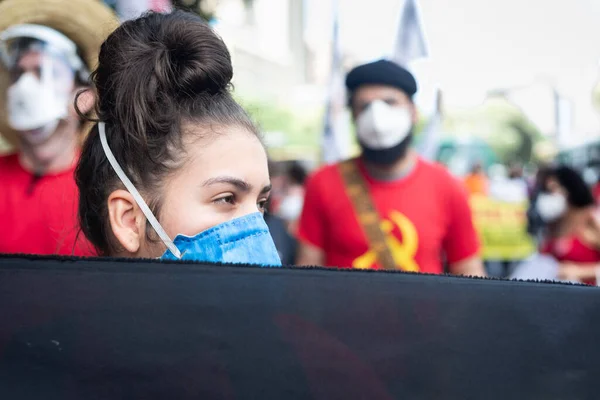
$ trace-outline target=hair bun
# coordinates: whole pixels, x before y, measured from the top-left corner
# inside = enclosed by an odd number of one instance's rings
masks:
[[[233,72],[230,55],[223,41],[216,34],[208,24],[199,22],[197,17],[189,14],[184,14],[186,18],[180,18],[177,26],[161,25],[157,33],[157,41],[164,47],[166,54],[164,61],[165,72],[170,75],[174,87],[188,95],[201,92],[216,93],[227,90],[233,76]]]
[[[152,136],[168,134],[173,127],[172,115],[174,110],[188,109],[199,98],[227,92],[233,73],[229,51],[220,37],[197,15],[181,11],[175,11],[168,14],[150,12],[137,19],[127,21],[111,34],[101,47],[98,69],[93,73],[98,95],[98,114],[101,120],[122,127],[125,134],[136,143],[146,143]]]

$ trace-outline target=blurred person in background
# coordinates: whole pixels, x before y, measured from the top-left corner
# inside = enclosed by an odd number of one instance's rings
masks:
[[[522,223],[518,226],[514,226],[513,229],[518,229],[528,239],[526,232],[528,228],[528,215],[527,211],[529,206],[530,190],[529,184],[524,176],[524,167],[519,163],[510,163],[503,171],[498,167],[497,173],[491,181],[489,194],[491,199],[503,203],[508,207],[518,207],[519,213],[523,213]],[[488,271],[496,271],[489,274],[504,277],[508,276],[522,260],[513,258],[513,254],[506,252],[502,258],[492,258],[486,260],[486,266]],[[498,273],[499,269],[502,272]]]
[[[362,152],[359,158],[324,167],[308,179],[305,200],[298,228],[300,243],[297,264],[345,267],[364,269],[395,269],[438,274],[444,272],[444,261],[448,263],[451,273],[469,275],[485,275],[479,252],[479,245],[464,187],[442,167],[421,159],[411,148],[414,126],[418,118],[413,98],[417,90],[417,84],[411,73],[395,63],[384,59],[354,68],[347,76],[346,83],[356,133]]]
[[[285,196],[287,185],[287,172],[285,162],[276,162],[269,159],[269,172],[271,179],[272,188],[269,200],[269,212],[273,215],[277,214],[282,201]]]
[[[264,214],[264,218],[268,227],[281,261],[283,265],[294,265],[297,254],[297,250],[298,244],[296,239],[289,231],[286,220],[272,213],[268,204]]]
[[[521,165],[515,163],[510,165],[508,168],[508,178],[500,178],[492,181],[490,185],[490,196],[497,200],[515,203],[527,202],[529,197],[528,185],[523,176],[523,169]]]
[[[533,184],[531,186],[529,198],[529,203],[527,211],[527,232],[535,239],[538,244],[542,242],[545,224],[538,211],[536,206],[538,198],[545,186],[547,176],[551,169],[546,166],[540,166],[537,171]]]
[[[536,188],[537,180],[537,175],[540,167],[534,164],[529,163],[524,166],[523,171],[523,178],[527,186],[527,192],[530,201]]]
[[[269,161],[269,170],[272,188],[270,197],[265,209],[264,217],[283,265],[293,265],[295,262],[298,244],[296,238],[290,233],[288,221],[281,216],[282,206],[286,199],[289,183],[290,175],[289,171],[292,169],[287,162],[279,162]],[[291,208],[288,204],[282,208]],[[300,208],[302,207],[302,203],[300,203]]]
[[[87,88],[90,68],[94,67],[102,40],[119,24],[113,13],[99,1],[81,0],[5,0],[0,3],[0,115],[0,134],[15,149],[12,154],[0,156],[0,218],[3,228],[0,232],[0,253],[70,254],[81,255],[93,254],[93,250],[79,233],[77,218],[77,190],[73,174],[80,152],[80,146],[85,129],[73,106],[77,92]],[[93,96],[88,92],[82,99],[81,109],[87,113],[93,109]]]
[[[487,177],[480,162],[476,162],[472,167],[470,173],[465,177],[464,182],[468,192],[471,195],[487,195],[488,191],[489,182]]]
[[[595,285],[597,272],[600,267],[600,223],[594,214],[595,204],[592,194],[582,177],[577,171],[565,166],[560,166],[549,170],[544,180],[535,204],[538,213],[547,226],[541,252],[552,256],[560,262],[559,279],[574,281]]]
[[[291,233],[296,231],[297,223],[299,217],[302,211],[305,193],[304,185],[307,177],[307,173],[304,167],[298,162],[294,160],[287,170],[287,186],[277,214],[287,222],[288,229]]]

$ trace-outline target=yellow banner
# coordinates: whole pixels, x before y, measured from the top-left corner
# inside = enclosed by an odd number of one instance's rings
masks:
[[[482,246],[482,256],[484,260],[521,260],[532,254],[535,250],[535,243],[527,232],[527,203],[512,203],[500,201],[481,196],[472,196],[470,202],[475,226],[479,234]]]

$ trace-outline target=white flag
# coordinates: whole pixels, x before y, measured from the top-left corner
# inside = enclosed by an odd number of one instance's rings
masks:
[[[400,64],[405,66],[412,61],[416,59],[423,58],[428,56],[428,50],[424,32],[421,21],[418,6],[415,0],[405,0],[398,23],[396,39],[393,56],[393,60]]]
[[[407,68],[409,63],[420,58],[425,58],[429,56],[429,52],[417,2],[419,0],[404,0],[404,2],[398,22],[396,37],[392,59],[397,63]],[[442,125],[441,102],[441,94],[439,89],[436,94],[436,106],[434,111],[422,133],[422,140],[418,148],[418,151],[422,157],[428,160],[435,160],[437,155],[441,135]]]
[[[327,101],[324,122],[324,131],[322,139],[322,158],[325,163],[333,163],[338,161],[346,155],[342,145],[343,136],[348,134],[347,128],[345,111],[346,95],[342,62],[342,54],[339,37],[339,14],[338,1],[334,0],[334,15],[332,49],[332,56],[331,75],[327,97]]]
[[[554,91],[555,115],[556,144],[558,145],[559,149],[567,147],[572,138],[571,139],[572,129],[572,104],[567,99],[560,95],[556,88]]]
[[[425,160],[434,161],[437,157],[440,141],[442,134],[442,127],[443,117],[441,107],[442,109],[442,98],[441,92],[439,89],[436,94],[436,107],[434,112],[421,134],[422,136],[422,140],[418,148],[418,152]]]

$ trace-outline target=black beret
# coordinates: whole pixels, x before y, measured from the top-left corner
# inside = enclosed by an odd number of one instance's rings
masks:
[[[346,87],[351,93],[359,87],[363,85],[382,85],[394,87],[403,91],[411,98],[417,91],[417,84],[415,79],[409,71],[397,64],[391,61],[385,60],[380,60],[362,65],[356,67],[349,72],[346,78]]]

